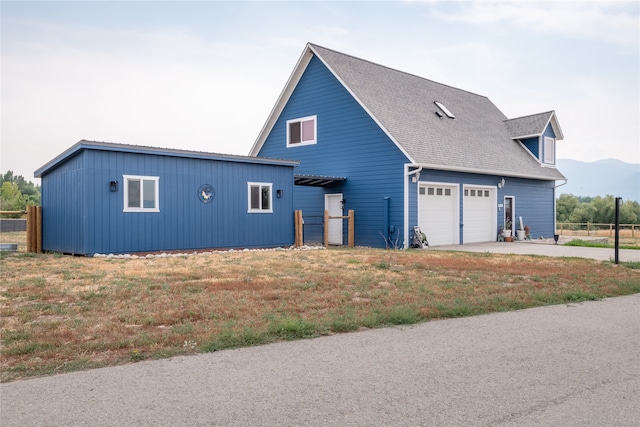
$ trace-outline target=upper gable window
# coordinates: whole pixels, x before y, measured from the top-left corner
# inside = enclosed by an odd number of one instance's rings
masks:
[[[317,133],[316,122],[316,115],[302,118],[290,120],[287,121],[287,147],[292,147],[304,145],[316,144],[316,137]]]
[[[441,102],[437,101],[434,102],[434,103],[447,117],[451,119],[455,119],[455,117]]]
[[[550,137],[544,137],[543,146],[543,163],[548,164],[555,164],[555,139]]]

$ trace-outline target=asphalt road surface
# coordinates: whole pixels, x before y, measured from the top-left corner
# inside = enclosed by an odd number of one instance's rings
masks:
[[[1,384],[1,426],[383,426],[640,426],[640,294],[612,299],[431,322],[412,326],[381,329],[156,361],[148,361],[122,366]]]

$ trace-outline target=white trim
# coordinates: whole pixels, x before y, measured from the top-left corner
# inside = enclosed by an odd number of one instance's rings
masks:
[[[314,54],[311,50],[308,43],[303,52],[286,83],[260,132],[249,153],[249,156],[257,156],[280,115],[303,74],[311,60]]]
[[[539,181],[555,181],[562,178],[541,177],[534,175],[522,174],[518,174],[511,172],[492,169],[479,169],[463,167],[428,164],[415,164],[411,164],[412,167],[423,167],[424,169],[428,169],[459,172],[474,173],[484,175],[512,177],[541,180]]]
[[[272,183],[260,182],[247,182],[247,194],[248,208],[247,213],[273,213],[273,193],[272,189],[273,185]],[[260,193],[263,187],[269,187],[269,209],[262,209],[261,207],[256,209],[251,207],[251,187],[258,186]],[[262,206],[261,196],[260,198],[260,206]]]
[[[543,149],[542,156],[542,163],[546,165],[555,165],[555,142],[555,138],[545,136],[542,139],[542,145]],[[552,159],[548,160],[547,149],[548,145],[552,145],[551,155]]]
[[[516,197],[513,195],[504,195],[503,198],[503,230],[506,218],[506,198],[511,198],[512,200],[512,204],[511,208],[512,212],[512,216],[511,220],[512,222],[511,226],[512,236],[516,235],[515,234],[515,225],[516,227],[515,220],[517,215],[516,214]]]
[[[159,176],[123,175],[123,212],[160,212],[159,189]],[[129,186],[128,185],[128,180],[135,180],[140,181],[140,207],[128,207]],[[144,208],[144,188],[143,181],[154,181],[154,198],[155,206],[152,208]]]
[[[344,200],[343,193],[328,193],[324,195],[325,206],[325,210],[329,212],[329,198],[335,198],[339,197],[341,204]],[[340,222],[340,235],[339,242],[333,242],[329,241],[328,244],[339,245],[343,245],[343,230],[344,224],[343,219],[339,219],[329,219],[329,222],[333,221],[334,223],[338,221]],[[341,205],[340,212],[340,216],[344,216],[344,209]],[[329,229],[327,232],[328,239],[331,240],[332,235]],[[329,227],[329,224],[326,225]]]
[[[542,164],[539,158],[535,156],[533,152],[529,150],[523,142],[519,139],[517,139],[516,142],[518,142],[523,149],[524,149],[526,153],[536,160],[537,163]]]
[[[404,196],[403,194],[404,202],[404,248],[408,249],[410,244],[409,239],[409,176],[415,173],[419,173],[422,169],[422,167],[418,165],[412,164],[404,164]],[[414,167],[414,170],[410,171],[408,169]],[[419,182],[415,185],[418,187]],[[418,202],[416,198],[416,203]],[[417,205],[416,208],[417,211]]]
[[[317,133],[317,116],[315,115],[292,119],[286,121],[286,148],[293,148],[308,145],[313,145],[317,143],[318,136]],[[313,120],[313,126],[314,136],[313,140],[303,141],[301,137],[301,142],[295,143],[290,143],[290,131],[289,131],[291,123],[301,123],[301,134],[302,132],[302,122],[308,121]]]
[[[351,89],[340,77],[325,61],[312,47],[308,45],[308,47],[316,56],[327,68],[347,91],[353,98],[370,117],[396,146],[406,157],[409,161],[414,162],[413,158],[395,138],[391,134],[386,128],[370,110],[366,106],[355,94]]]

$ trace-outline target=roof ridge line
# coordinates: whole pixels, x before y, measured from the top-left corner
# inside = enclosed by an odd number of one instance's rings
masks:
[[[352,55],[348,54],[329,48],[309,42],[307,43],[311,48],[318,47],[325,50],[341,55],[377,66],[383,68],[400,73],[410,76],[442,86],[488,99],[489,96],[483,95],[453,86],[423,77],[416,74],[404,71],[375,62]]]

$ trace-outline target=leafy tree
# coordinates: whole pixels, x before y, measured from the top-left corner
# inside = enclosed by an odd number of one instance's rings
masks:
[[[0,210],[9,211],[15,211],[24,210],[26,206],[26,201],[24,197],[20,191],[18,186],[15,182],[5,181],[0,188]]]
[[[615,222],[615,197],[611,195],[591,197],[579,197],[569,194],[561,194],[556,201],[556,217],[558,222],[587,223],[610,224]],[[622,203],[619,214],[620,214],[619,220],[621,224],[636,224],[640,223],[640,203],[632,200],[627,200]]]
[[[27,206],[40,204],[40,186],[34,184],[30,181],[26,181],[22,175],[15,176],[13,171],[7,171],[4,175],[0,175],[0,210],[11,211],[25,210]]]
[[[578,207],[579,203],[579,198],[571,194],[561,194],[558,198],[556,202],[556,217],[558,222],[570,222],[570,217],[573,211]]]
[[[596,212],[595,207],[591,204],[579,204],[571,213],[569,217],[569,222],[578,223],[595,222]]]

